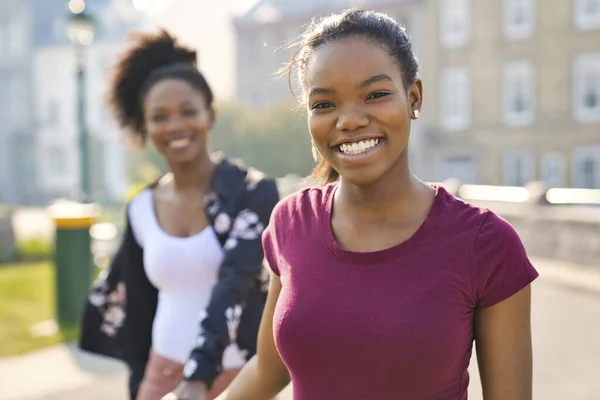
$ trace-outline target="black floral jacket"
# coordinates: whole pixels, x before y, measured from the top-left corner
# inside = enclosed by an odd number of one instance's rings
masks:
[[[211,186],[213,194],[205,199],[205,211],[224,249],[224,260],[220,269],[218,279],[207,308],[201,317],[197,345],[192,352],[184,370],[185,379],[205,381],[209,386],[222,369],[222,359],[225,348],[233,341],[250,358],[255,354],[257,334],[266,298],[261,235],[279,198],[276,182],[259,172],[232,162],[221,156]],[[152,326],[157,304],[158,290],[148,281],[143,264],[143,250],[135,240],[131,226],[128,220],[123,240],[108,271],[97,279],[92,288],[83,319],[79,346],[84,350],[121,359],[131,365],[143,365],[147,362],[151,343]]]

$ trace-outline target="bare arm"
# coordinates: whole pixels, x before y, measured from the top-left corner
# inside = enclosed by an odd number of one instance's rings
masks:
[[[527,286],[516,294],[501,302],[487,308],[477,309],[475,317],[475,339],[479,368],[482,384],[484,400],[532,400],[532,351],[530,318],[531,288]]]
[[[290,381],[289,374],[276,348],[273,335],[273,317],[278,298],[281,290],[281,282],[278,276],[271,274],[268,296],[260,326],[258,337],[257,354],[248,362],[223,395],[219,396],[217,400],[267,400],[274,397],[285,388]]]

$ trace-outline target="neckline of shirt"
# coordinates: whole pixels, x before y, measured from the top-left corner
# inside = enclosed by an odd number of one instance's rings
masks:
[[[338,243],[334,236],[331,225],[334,195],[339,185],[336,183],[325,188],[324,204],[320,216],[321,234],[322,240],[325,246],[332,255],[338,259],[347,263],[362,264],[362,265],[383,262],[402,257],[418,248],[429,236],[435,229],[440,221],[446,207],[449,194],[442,186],[436,185],[431,185],[435,190],[435,196],[431,207],[424,221],[413,235],[405,241],[386,249],[370,252],[358,252],[343,249]]]

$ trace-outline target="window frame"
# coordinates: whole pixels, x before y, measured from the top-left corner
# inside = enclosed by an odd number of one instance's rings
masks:
[[[441,85],[440,107],[441,113],[441,123],[444,128],[451,131],[467,130],[471,124],[471,111],[472,103],[470,70],[466,67],[448,67],[443,69],[440,77]],[[452,96],[454,94],[456,103],[454,106],[461,109],[454,115],[449,114],[450,101]]]
[[[504,63],[502,74],[502,115],[503,121],[507,126],[519,127],[531,125],[535,121],[536,115],[536,98],[535,94],[536,88],[536,71],[533,62],[526,60],[516,60]],[[516,112],[512,110],[513,103],[517,90],[512,83],[518,79],[522,80],[525,84],[524,88],[526,105],[524,111]]]

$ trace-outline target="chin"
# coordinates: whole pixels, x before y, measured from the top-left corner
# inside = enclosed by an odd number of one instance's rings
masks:
[[[171,164],[183,164],[192,162],[198,159],[199,156],[197,152],[191,153],[187,153],[187,152],[183,154],[170,154],[166,159],[167,162]]]
[[[346,170],[338,170],[340,173],[340,177],[346,182],[353,185],[361,187],[366,187],[371,186],[378,183],[382,179],[384,175],[384,171],[377,168],[370,168],[366,169],[362,168],[360,169]]]

